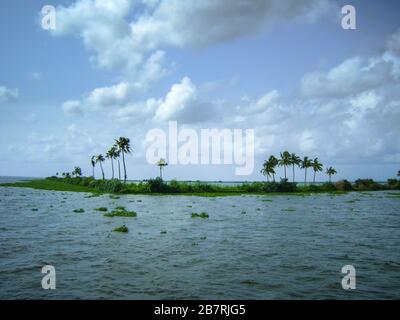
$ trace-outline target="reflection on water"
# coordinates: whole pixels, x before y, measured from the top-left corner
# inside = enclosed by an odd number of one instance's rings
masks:
[[[108,195],[86,199],[87,194],[0,187],[0,298],[45,298],[118,299],[233,299],[334,298],[338,299],[367,298],[400,298],[400,230],[400,198],[385,192],[350,193],[345,195],[277,196],[245,196],[212,198],[188,196],[161,196],[127,195],[112,200]],[[348,264],[354,265],[357,271],[357,290],[347,292],[341,288],[341,267]],[[47,263],[55,266],[57,274],[57,290],[43,290],[41,286],[41,267]],[[138,213],[137,218],[107,217],[93,209],[99,207],[115,208],[121,205]],[[116,226],[128,225],[129,233],[123,234],[111,232]],[[209,219],[191,218],[191,212],[203,212],[209,213]],[[73,213],[76,208],[83,208],[85,213]]]

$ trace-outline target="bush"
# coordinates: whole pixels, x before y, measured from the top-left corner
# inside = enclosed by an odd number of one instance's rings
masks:
[[[340,180],[335,183],[335,188],[338,190],[345,191],[349,191],[353,189],[351,183],[347,180]]]
[[[157,177],[158,178],[148,180],[148,182],[147,183],[151,192],[159,193],[166,192],[167,190],[167,186],[163,181],[161,178]]]
[[[368,190],[378,190],[382,189],[382,186],[374,181],[373,179],[357,179],[354,184],[354,188],[357,190],[363,191]]]
[[[396,179],[388,179],[387,182],[388,187],[392,189],[400,189],[400,181]]]

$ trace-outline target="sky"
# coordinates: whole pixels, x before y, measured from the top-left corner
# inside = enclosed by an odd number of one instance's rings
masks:
[[[164,179],[193,180],[263,180],[260,170],[263,160],[284,150],[319,159],[325,167],[334,166],[338,172],[334,179],[372,178],[381,181],[395,176],[400,167],[400,1],[253,0],[184,1],[176,0],[113,0],[37,1],[16,0],[0,2],[0,34],[2,45],[0,51],[0,176],[48,176],[81,167],[85,175],[91,175],[90,157],[107,151],[118,137],[125,136],[131,139],[132,153],[126,157],[128,179],[146,179],[158,176],[158,168],[147,161],[146,151],[151,143],[147,135],[151,129],[167,130],[170,121],[176,121],[179,129],[250,129],[254,130],[254,169],[250,175],[235,175],[237,165],[171,164],[164,169]],[[341,8],[348,3],[356,8],[356,30],[343,29]],[[42,8],[47,4],[56,8],[56,28],[48,31],[42,28]],[[106,176],[110,177],[111,163],[107,160],[104,164]],[[319,173],[316,180],[326,181],[326,174]],[[278,169],[278,176],[283,177],[283,171]]]

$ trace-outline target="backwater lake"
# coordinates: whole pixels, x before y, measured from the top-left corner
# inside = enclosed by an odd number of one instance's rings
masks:
[[[247,195],[222,197],[121,195],[116,198],[106,194],[91,198],[89,193],[62,192],[6,187],[0,187],[0,299],[400,299],[400,191],[350,192],[345,194],[275,195]],[[53,265],[56,270],[56,290],[44,290],[41,285],[42,276],[41,270],[44,265]],[[341,283],[344,274],[340,272],[344,265],[353,265],[356,270],[356,290],[343,290]],[[105,207],[110,211],[119,206],[136,211],[137,217],[106,217],[94,208]],[[129,233],[118,233],[111,230],[124,224],[129,228]],[[191,213],[206,212],[210,218],[192,218]],[[82,207],[85,212],[73,212]],[[5,178],[0,182],[11,182]]]

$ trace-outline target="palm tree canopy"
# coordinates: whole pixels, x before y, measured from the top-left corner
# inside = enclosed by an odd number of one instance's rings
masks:
[[[167,166],[168,164],[165,159],[161,158],[157,163],[157,166]]]
[[[117,148],[115,145],[113,146],[108,150],[106,154],[106,158],[111,159],[116,159],[118,156]]]
[[[92,156],[91,159],[91,164],[94,168],[96,161],[96,156]]]
[[[318,158],[315,158],[312,162],[312,167],[315,172],[321,171],[323,170],[323,166],[322,163],[319,162]]]
[[[302,169],[304,169],[308,168],[312,166],[312,161],[306,156],[302,159],[300,164]]]
[[[129,138],[121,137],[119,139],[115,140],[117,146],[119,150],[125,153],[130,153],[131,151],[130,140]]]
[[[337,171],[332,167],[330,167],[326,169],[326,174],[331,175],[333,175],[337,173]]]
[[[299,165],[301,162],[300,156],[299,158],[295,153],[291,153],[290,156],[290,163],[293,165]]]
[[[283,154],[281,151],[280,155],[281,159],[279,159],[279,165],[286,166],[291,164],[291,156],[289,152],[288,151],[284,151]]]
[[[104,162],[105,160],[104,156],[101,154],[100,154],[96,156],[96,162]]]

